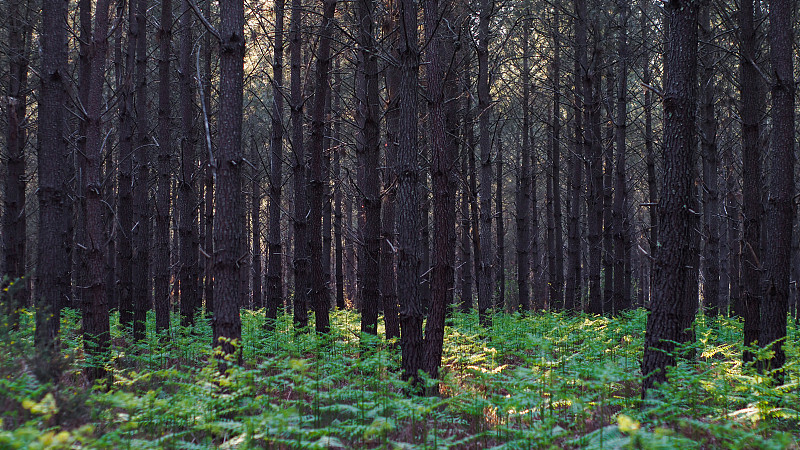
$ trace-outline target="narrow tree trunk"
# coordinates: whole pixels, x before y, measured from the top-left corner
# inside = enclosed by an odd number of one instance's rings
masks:
[[[197,212],[197,184],[195,178],[198,174],[196,157],[197,133],[195,122],[194,90],[192,80],[193,67],[192,52],[194,37],[193,29],[194,21],[188,0],[182,0],[181,5],[181,14],[180,23],[182,31],[180,40],[179,59],[180,68],[179,75],[180,106],[182,135],[181,140],[181,176],[179,180],[178,202],[180,206],[179,228],[178,232],[180,240],[180,307],[183,325],[192,325],[200,305],[198,287],[198,250],[199,244],[197,236],[198,219]]]
[[[91,39],[89,86],[86,107],[86,167],[84,191],[86,195],[87,262],[89,270],[87,294],[85,298],[88,302],[83,314],[84,350],[93,362],[87,369],[87,375],[90,380],[95,380],[104,376],[106,372],[104,363],[111,339],[105,280],[104,232],[102,194],[102,159],[104,146],[102,130],[103,92],[108,41],[109,13],[110,0],[99,0],[96,5],[94,27]]]
[[[169,229],[171,203],[170,186],[170,176],[172,149],[171,122],[170,115],[172,106],[170,97],[172,92],[170,88],[170,47],[172,36],[172,0],[161,0],[161,8],[160,27],[157,34],[160,52],[158,66],[159,79],[158,100],[158,173],[155,226],[154,285],[154,294],[156,318],[156,329],[160,331],[169,329],[170,295],[169,284],[170,280],[169,265],[170,260]]]
[[[529,52],[530,19],[526,17],[522,23],[523,27],[522,56],[522,82],[523,86],[522,101],[522,144],[519,148],[520,165],[516,197],[517,269],[518,299],[519,310],[524,311],[531,309],[531,304],[529,291],[530,281],[530,263],[529,250],[531,246],[530,241],[530,225],[529,207],[531,203],[530,172],[530,158],[531,154],[530,143],[530,85]],[[538,277],[539,273],[533,276]]]
[[[586,158],[588,172],[586,178],[588,183],[587,198],[588,276],[589,288],[589,295],[587,311],[592,314],[603,314],[603,307],[601,285],[601,273],[603,242],[603,153],[601,139],[600,97],[601,93],[600,76],[600,69],[602,65],[598,38],[596,30],[593,37],[593,47],[591,60],[587,64],[582,64],[583,99],[585,128],[584,133],[584,154]],[[588,27],[585,0],[578,0],[582,7],[578,9],[583,29]]]
[[[608,119],[605,126],[606,136],[603,146],[603,187],[602,191],[603,199],[603,230],[602,235],[603,245],[602,254],[603,276],[603,312],[607,315],[612,314],[614,309],[613,296],[614,279],[618,277],[622,279],[622,271],[615,273],[614,268],[614,236],[613,221],[614,167],[615,159],[614,152],[616,143],[614,138],[615,130],[614,118],[615,78],[613,71],[608,71],[606,75],[606,94],[602,102],[605,106]]]
[[[133,273],[132,261],[133,255],[132,239],[133,215],[133,161],[134,155],[133,146],[134,132],[133,128],[134,100],[133,80],[136,46],[134,30],[135,24],[135,2],[130,1],[128,5],[128,21],[127,42],[125,54],[123,82],[120,88],[119,111],[119,168],[117,212],[118,227],[117,260],[117,269],[120,323],[130,333],[133,323],[134,305],[132,277]]]
[[[25,206],[26,172],[24,151],[27,135],[25,125],[27,106],[28,72],[28,50],[32,27],[28,18],[28,1],[18,0],[11,0],[7,11],[8,19],[8,61],[9,67],[8,104],[5,105],[7,114],[7,129],[6,140],[7,148],[2,229],[4,261],[0,261],[0,273],[7,275],[15,284],[12,290],[6,291],[8,313],[11,329],[19,330],[19,311],[28,301],[29,293],[27,275],[25,267],[26,253],[26,219]],[[8,286],[4,283],[0,283],[0,290]]]
[[[628,118],[627,114],[628,102],[628,89],[627,85],[629,52],[627,31],[629,16],[629,3],[625,0],[618,0],[617,4],[620,11],[620,34],[618,44],[618,82],[616,96],[615,138],[616,142],[616,168],[613,205],[614,260],[613,313],[629,309],[632,305],[630,287],[630,276],[626,269],[630,267],[630,233],[627,215],[628,200],[627,191],[626,156],[627,151],[626,137]]]
[[[491,142],[489,123],[491,112],[491,99],[489,78],[488,53],[489,27],[494,5],[493,0],[481,0],[479,17],[477,53],[479,69],[477,88],[478,92],[481,174],[481,192],[480,229],[481,261],[480,268],[478,272],[479,282],[478,306],[481,324],[488,325],[490,320],[487,314],[492,305],[492,298],[495,288],[495,283],[492,279],[494,252],[491,234],[492,226],[491,201],[492,193]]]
[[[262,284],[262,256],[263,254],[261,242],[261,205],[262,201],[261,190],[261,184],[262,160],[259,154],[256,142],[252,142],[251,153],[251,163],[257,167],[253,170],[253,174],[251,182],[252,197],[251,210],[251,238],[252,240],[251,286],[253,309],[257,310],[263,307]]]
[[[322,179],[326,102],[329,86],[328,79],[330,68],[330,49],[334,24],[333,18],[337,4],[337,0],[324,0],[322,22],[320,27],[317,54],[316,76],[309,151],[311,159],[310,166],[309,186],[310,256],[310,299],[314,306],[315,316],[315,328],[318,333],[327,333],[330,327],[329,318],[328,285],[323,272],[323,257],[331,257],[322,253],[322,202],[323,192]],[[376,292],[375,304],[378,300],[377,295],[378,278],[377,273],[372,283]],[[375,234],[379,236],[380,216],[379,210],[375,227]],[[378,238],[376,237],[374,246],[378,247]],[[377,73],[375,81],[377,92]],[[377,267],[379,261],[373,261]],[[375,165],[377,171],[377,155]],[[375,176],[377,185],[377,172]]]
[[[133,237],[134,248],[132,265],[133,269],[132,281],[133,285],[134,311],[133,338],[137,341],[145,338],[146,311],[151,308],[150,253],[150,223],[148,194],[149,172],[149,163],[148,152],[150,147],[146,84],[147,58],[146,23],[147,0],[136,0],[137,4],[134,20],[135,24],[131,26],[132,36],[136,42],[135,105],[136,127],[136,144],[134,156],[135,171],[133,201],[134,218]]]
[[[210,33],[205,33],[206,37],[203,47],[203,63],[202,74],[198,75],[202,77],[201,100],[205,103],[204,110],[206,151],[203,152],[204,156],[205,177],[204,184],[204,218],[205,222],[203,227],[204,233],[203,245],[205,249],[204,260],[204,295],[206,306],[206,312],[210,314],[214,311],[213,255],[214,249],[213,241],[214,213],[214,171],[211,160],[213,149],[212,136],[210,128],[211,124],[207,110],[211,104],[211,85],[212,75],[211,71],[212,49],[212,39]],[[205,17],[210,17],[210,8],[211,0],[206,0],[203,9]]]
[[[340,154],[343,147],[340,145],[341,141],[341,120],[337,120],[334,125],[334,140],[336,143],[333,153],[334,200],[334,222],[333,226],[334,232],[335,274],[336,296],[336,308],[341,309],[346,308],[344,290],[344,261],[343,234],[342,187]],[[339,67],[340,65],[338,57],[335,61],[334,78],[334,96],[332,100],[333,106],[332,106],[335,117],[339,118],[341,114],[341,89],[342,85]]]
[[[766,248],[765,257],[764,301],[761,306],[761,322],[759,344],[773,351],[773,356],[763,363],[763,368],[781,369],[785,362],[784,341],[787,335],[787,321],[791,259],[792,230],[795,213],[793,202],[795,193],[794,171],[795,125],[795,87],[793,61],[793,3],[789,0],[770,0],[769,5],[769,26],[770,59],[773,75],[771,90],[772,107],[771,114],[773,128],[770,152],[771,173],[767,219],[768,241],[770,245]],[[781,384],[785,378],[783,372],[776,372],[776,378]]]
[[[700,13],[701,17],[700,36],[702,44],[699,61],[700,65],[700,135],[701,153],[703,164],[703,204],[705,245],[704,250],[704,280],[703,287],[706,311],[712,316],[720,313],[722,303],[720,297],[719,288],[720,270],[719,265],[720,261],[719,210],[717,129],[717,122],[714,109],[716,93],[714,65],[716,61],[710,15],[710,5],[704,4]]]
[[[666,381],[666,368],[675,364],[674,344],[685,342],[689,336],[685,331],[691,324],[696,307],[691,304],[696,297],[697,285],[686,280],[696,280],[697,267],[693,265],[695,250],[693,246],[698,221],[696,199],[693,186],[696,178],[696,124],[695,119],[696,101],[698,29],[698,3],[680,0],[672,0],[665,6],[669,32],[666,49],[664,95],[664,193],[659,204],[660,244],[657,251],[654,278],[654,296],[647,324],[642,372],[645,376],[643,383],[643,394],[657,383]]]
[[[243,248],[244,224],[241,220],[243,210],[241,172],[242,168],[242,135],[243,65],[245,46],[243,30],[244,22],[244,8],[242,0],[222,0],[220,4],[220,88],[218,125],[219,143],[216,161],[216,178],[214,195],[217,200],[213,234],[214,251],[213,256],[214,297],[213,310],[213,347],[221,346],[223,351],[230,356],[237,351],[233,341],[241,339],[241,321],[239,311],[242,297],[239,264],[245,257],[239,253]],[[241,362],[241,352],[237,359]]]
[[[496,175],[496,193],[494,198],[495,202],[496,220],[497,252],[496,283],[498,287],[498,294],[495,300],[495,310],[499,312],[504,311],[506,307],[505,290],[505,234],[502,209],[503,189],[503,158],[502,131],[498,129],[497,136]]]
[[[531,284],[532,292],[532,297],[531,308],[537,310],[543,310],[546,306],[547,295],[543,285],[544,278],[540,275],[544,273],[542,261],[542,254],[540,244],[540,229],[537,180],[536,174],[538,161],[536,157],[537,152],[531,148],[531,159],[532,164],[530,190],[530,197],[531,231],[530,241],[531,249],[530,253],[532,261],[531,266],[532,273],[535,274]]]
[[[644,133],[648,196],[649,228],[649,274],[650,284],[646,296],[645,304],[649,304],[653,294],[652,276],[655,269],[654,258],[658,244],[658,222],[657,205],[659,197],[656,176],[656,167],[652,121],[653,103],[651,89],[647,87],[644,90],[644,113],[645,129]],[[641,6],[642,11],[641,18],[641,29],[643,42],[648,42],[650,27],[647,18],[647,2],[643,0]],[[650,52],[644,52],[643,59],[643,70],[642,81],[645,86],[650,86],[652,82],[652,77],[650,67]]]
[[[551,78],[553,88],[552,137],[551,147],[549,183],[552,194],[552,206],[553,236],[548,236],[548,240],[552,240],[555,256],[554,261],[555,265],[550,270],[552,279],[549,292],[549,308],[562,308],[564,299],[564,255],[561,194],[561,175],[560,171],[561,157],[561,96],[559,79],[561,75],[560,68],[560,16],[556,13],[553,19],[554,23],[553,34],[554,51]]]

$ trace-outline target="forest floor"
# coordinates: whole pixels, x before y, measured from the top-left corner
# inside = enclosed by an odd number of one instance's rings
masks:
[[[640,399],[640,367],[646,311],[638,309],[615,318],[554,313],[495,315],[491,329],[479,327],[476,315],[455,314],[446,329],[441,382],[426,381],[433,396],[412,396],[400,376],[397,342],[360,342],[358,314],[348,311],[333,312],[331,336],[294,332],[290,317],[281,318],[275,331],[265,331],[263,312],[243,311],[242,366],[233,366],[222,376],[210,349],[211,329],[207,319],[188,329],[174,322],[169,335],[156,335],[151,312],[146,340],[133,345],[118,326],[112,327],[113,349],[107,366],[114,378],[89,385],[81,371],[88,363],[83,353],[78,312],[66,309],[62,322],[61,358],[55,362],[61,374],[57,384],[41,384],[35,375],[40,365],[33,352],[33,314],[25,312],[20,332],[0,329],[0,448],[465,448],[800,448],[800,401],[797,326],[790,324],[787,350],[786,385],[778,386],[741,361],[741,324],[738,320],[698,318],[695,324],[696,342],[684,349],[678,365],[668,373],[670,380],[645,401]]]

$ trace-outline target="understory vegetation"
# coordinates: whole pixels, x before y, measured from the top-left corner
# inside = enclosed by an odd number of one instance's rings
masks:
[[[741,363],[741,324],[737,319],[697,317],[694,343],[681,349],[678,365],[669,374],[670,383],[657,388],[647,400],[640,400],[641,373],[639,369],[646,312],[640,309],[613,318],[555,313],[496,315],[490,328],[479,327],[476,315],[455,314],[447,323],[441,381],[426,380],[428,395],[412,395],[400,376],[398,343],[360,339],[358,314],[341,310],[333,314],[330,336],[295,332],[287,315],[280,319],[274,331],[265,331],[263,312],[242,311],[243,339],[239,345],[244,365],[230,365],[223,376],[209,348],[212,327],[203,317],[190,329],[173,322],[170,339],[155,334],[154,316],[149,316],[147,340],[132,344],[123,329],[112,327],[113,348],[108,365],[113,378],[88,387],[82,372],[86,365],[78,312],[66,309],[61,326],[61,358],[44,364],[33,356],[33,313],[23,313],[21,331],[2,330],[0,345],[0,448],[493,448],[797,448],[800,437],[797,326],[789,325],[785,385],[775,386],[772,377]],[[56,385],[37,382],[37,371],[56,365],[61,374]],[[756,359],[769,359],[763,352]]]

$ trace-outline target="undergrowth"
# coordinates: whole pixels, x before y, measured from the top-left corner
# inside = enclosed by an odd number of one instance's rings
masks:
[[[60,359],[47,363],[58,366],[61,376],[56,384],[41,384],[35,375],[40,363],[33,355],[33,314],[23,312],[21,331],[0,330],[0,448],[166,448],[170,449],[243,448],[797,448],[800,435],[797,329],[791,325],[787,342],[786,385],[774,386],[772,377],[741,364],[741,323],[733,319],[699,317],[695,324],[696,342],[680,350],[679,363],[669,372],[669,382],[643,401],[640,397],[641,374],[639,369],[646,313],[639,309],[614,318],[556,313],[494,316],[492,328],[479,327],[476,315],[455,314],[446,330],[441,381],[426,380],[433,396],[411,396],[400,376],[398,342],[360,340],[358,314],[348,311],[333,312],[330,336],[295,332],[289,316],[280,318],[274,331],[265,331],[263,311],[242,311],[243,335],[240,345],[244,363],[220,374],[210,348],[211,327],[203,316],[189,329],[174,322],[169,334],[156,334],[151,312],[146,340],[133,344],[119,325],[112,328],[113,351],[107,364],[112,379],[88,386],[82,371],[87,362],[83,353],[78,312],[67,309],[63,315]]]

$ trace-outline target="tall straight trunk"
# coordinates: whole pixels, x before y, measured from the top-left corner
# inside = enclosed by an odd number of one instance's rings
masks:
[[[328,308],[332,307],[331,301],[332,261],[332,212],[333,193],[330,186],[331,180],[331,152],[333,148],[333,130],[332,99],[333,91],[332,86],[327,89],[325,101],[325,125],[323,143],[322,178],[323,194],[322,217],[322,257],[323,277],[327,286],[326,295],[326,304]],[[336,59],[335,55],[331,58]],[[328,81],[332,83],[333,79]]]
[[[306,159],[303,138],[303,95],[301,83],[301,61],[302,43],[300,33],[302,17],[302,4],[300,0],[292,0],[291,13],[291,25],[289,38],[290,44],[291,110],[292,134],[291,144],[293,156],[294,200],[293,220],[294,246],[293,266],[294,272],[294,289],[293,310],[295,327],[299,329],[304,328],[308,325],[308,266],[307,223],[308,208],[306,178]]]
[[[765,251],[766,269],[764,284],[764,301],[761,306],[761,327],[759,341],[760,345],[773,351],[773,356],[762,364],[764,368],[781,369],[785,362],[784,341],[787,335],[787,322],[791,260],[792,233],[795,211],[793,203],[795,192],[794,172],[795,158],[795,87],[793,61],[793,3],[789,0],[770,0],[769,5],[769,29],[770,59],[773,75],[771,90],[772,107],[771,114],[773,128],[770,152],[771,173],[767,219],[768,241],[770,245]],[[777,372],[777,379],[783,383],[784,377],[782,372]]]
[[[24,151],[27,138],[25,123],[27,107],[28,71],[28,51],[32,27],[28,20],[28,2],[21,0],[10,0],[8,12],[8,48],[9,82],[7,94],[8,102],[6,106],[7,120],[7,128],[6,141],[7,147],[4,189],[4,200],[2,228],[2,241],[4,261],[0,259],[0,273],[7,275],[12,281],[18,278],[10,295],[7,306],[11,328],[19,330],[19,311],[28,301],[29,293],[27,275],[25,267],[26,251],[26,221],[25,206],[26,172]],[[0,289],[7,287],[3,282]]]
[[[537,152],[531,147],[531,163],[532,168],[531,172],[530,195],[531,233],[530,241],[531,247],[531,270],[533,274],[540,274],[535,276],[531,284],[532,292],[532,297],[531,308],[538,310],[546,308],[547,295],[544,288],[544,283],[545,279],[541,276],[544,272],[540,242],[540,230],[538,192],[536,169],[538,161],[536,157]]]
[[[214,168],[211,161],[213,150],[211,126],[208,111],[211,104],[211,83],[212,79],[211,64],[213,56],[213,41],[210,33],[205,33],[205,38],[202,49],[203,64],[202,73],[197,75],[201,78],[201,100],[204,104],[205,137],[206,149],[203,153],[203,167],[205,168],[204,187],[203,217],[204,223],[201,227],[204,235],[202,240],[205,251],[204,258],[204,288],[205,308],[207,313],[212,313],[214,309],[213,253],[214,249],[213,238],[214,216]],[[211,11],[210,5],[212,0],[205,0],[202,12],[209,19]]]
[[[312,123],[309,147],[310,157],[309,191],[310,251],[310,299],[313,303],[315,314],[315,328],[318,333],[327,333],[330,327],[329,318],[328,284],[323,272],[323,257],[331,257],[323,254],[322,231],[323,161],[326,102],[329,86],[328,80],[330,68],[330,49],[334,24],[333,19],[337,3],[337,0],[324,0],[322,22],[320,27],[315,79],[314,101],[312,113]],[[378,247],[380,215],[378,210],[376,229],[375,247]],[[378,278],[377,273],[374,278],[375,298],[376,305],[378,300],[377,295]],[[377,92],[377,71],[375,71],[375,83]],[[377,267],[379,261],[373,261]],[[375,165],[377,171],[377,155]],[[377,186],[377,172],[375,176]]]
[[[342,146],[338,144],[341,142],[341,120],[337,120],[333,127],[335,146],[333,152],[334,204],[334,239],[336,302],[336,308],[341,309],[346,308],[344,290],[344,262],[342,196],[341,167],[340,156]],[[334,79],[334,86],[332,104],[333,113],[335,117],[339,118],[341,114],[341,87],[342,87],[339,58],[335,59]],[[399,330],[397,336],[399,337]]]
[[[433,378],[437,378],[442,356],[446,313],[453,301],[455,250],[452,242],[455,237],[455,195],[453,178],[455,165],[456,142],[449,138],[448,132],[453,132],[453,121],[457,121],[453,106],[457,82],[454,70],[447,64],[454,59],[454,37],[446,27],[437,27],[440,21],[450,22],[453,4],[450,0],[425,0],[424,5],[425,32],[428,43],[426,58],[428,62],[426,69],[428,106],[428,142],[431,152],[431,172],[433,195],[433,239],[432,272],[430,277],[431,295],[425,332],[425,343],[424,370]]]
[[[275,0],[273,9],[275,14],[274,55],[272,66],[272,89],[273,98],[271,120],[269,193],[269,215],[268,246],[266,307],[267,327],[274,327],[274,322],[277,318],[277,311],[283,300],[282,266],[281,261],[283,250],[281,238],[280,218],[282,213],[281,202],[283,151],[283,76],[283,58],[284,40],[283,35],[285,0]]]
[[[63,170],[69,163],[68,143],[65,128],[67,89],[67,33],[64,24],[67,19],[67,3],[56,0],[42,0],[40,45],[41,51],[40,86],[38,101],[37,156],[39,218],[37,234],[37,267],[35,285],[36,326],[35,339],[37,354],[47,361],[55,356],[59,328],[61,307],[70,296],[70,283],[72,242],[67,172]]]
[[[573,117],[574,125],[574,144],[575,148],[570,159],[570,208],[568,222],[568,262],[564,308],[569,311],[581,306],[582,294],[580,219],[580,208],[583,173],[582,160],[584,156],[589,156],[585,149],[584,126],[584,116],[583,111],[586,94],[583,79],[587,62],[586,57],[586,42],[585,5],[582,0],[575,0],[576,17],[574,22],[576,39],[574,69],[574,89],[575,93]]]
[[[498,293],[495,299],[495,309],[498,311],[504,311],[506,306],[505,291],[505,234],[502,209],[503,189],[503,158],[502,133],[499,129],[497,132],[497,153],[495,161],[496,167],[496,176],[495,197],[494,195],[496,213],[495,217],[497,222],[496,226],[497,252],[496,283],[498,287]]]
[[[395,212],[397,175],[395,168],[399,146],[399,133],[400,117],[398,92],[400,88],[400,68],[395,64],[391,64],[386,67],[385,81],[387,92],[386,121],[386,144],[384,153],[385,161],[383,174],[384,190],[382,209],[381,238],[380,259],[381,263],[380,274],[380,290],[385,321],[386,339],[400,338],[399,310],[396,283],[396,266],[395,262],[396,234],[396,217]],[[387,15],[382,24],[382,31],[386,36],[398,29],[397,17],[398,11],[396,2],[391,4],[393,8]],[[394,44],[392,54],[395,59],[398,55]],[[341,255],[338,251],[337,258]]]
[[[133,336],[136,341],[145,338],[146,311],[151,308],[150,257],[150,223],[148,193],[149,173],[149,163],[148,152],[150,147],[146,81],[147,62],[146,17],[148,4],[147,0],[136,0],[137,5],[130,36],[136,40],[136,68],[135,79],[136,87],[134,104],[136,125],[134,162],[135,166],[133,201],[134,218],[133,237],[134,250],[132,263],[133,269],[132,279],[133,285],[134,311]]]
[[[475,148],[475,141],[474,124],[472,104],[472,97],[470,90],[469,81],[471,76],[469,58],[466,58],[464,76],[468,85],[466,91],[471,94],[466,95],[465,116],[465,126],[466,132],[465,140],[467,148],[468,158],[469,184],[473,257],[472,265],[477,293],[480,295],[481,287],[481,280],[480,269],[482,258],[480,235],[480,212],[478,206],[478,199],[477,178],[478,178]],[[480,301],[478,301],[478,309],[480,309]]]
[[[736,171],[736,159],[733,154],[733,145],[726,145],[722,155],[725,168],[725,188],[726,192],[725,201],[727,232],[729,246],[728,251],[729,267],[728,271],[729,277],[729,290],[727,311],[729,315],[734,314],[736,306],[740,305],[741,279],[741,240],[740,231],[741,215],[739,210],[738,189],[738,179]]]
[[[600,49],[596,31],[593,37],[593,47],[591,60],[582,66],[581,74],[583,87],[584,143],[584,151],[588,172],[586,177],[588,186],[587,197],[588,278],[589,286],[589,295],[587,311],[592,314],[601,314],[603,310],[601,283],[601,273],[603,242],[603,153],[601,140],[600,95],[600,69],[602,65],[600,59]],[[582,6],[578,8],[578,16],[582,24],[581,28],[589,27],[585,0],[577,0]],[[583,47],[579,38],[579,46]]]
[[[754,20],[754,2],[750,0],[742,0],[739,13],[740,47],[740,63],[739,84],[741,97],[740,114],[742,121],[742,203],[743,229],[741,249],[741,305],[734,305],[735,310],[744,317],[744,345],[754,345],[759,338],[762,265],[761,224],[764,212],[761,200],[762,171],[761,150],[759,143],[760,127],[760,113],[763,109],[763,101],[764,91],[759,70],[756,66],[758,45]],[[753,354],[746,350],[742,355],[745,362],[753,360]]]
[[[179,56],[180,70],[178,74],[179,80],[181,128],[180,156],[181,172],[178,188],[178,202],[180,210],[178,232],[180,243],[180,309],[183,325],[192,325],[200,305],[198,287],[198,253],[199,243],[197,233],[198,221],[197,208],[197,184],[195,178],[198,174],[196,157],[197,131],[195,124],[195,107],[194,100],[195,92],[192,81],[193,66],[192,55],[194,36],[193,29],[194,21],[188,0],[182,0],[180,21],[181,29]]]
[[[461,230],[461,257],[460,261],[461,271],[461,295],[459,308],[462,313],[468,313],[472,306],[473,295],[472,250],[470,204],[470,193],[468,181],[468,163],[469,157],[467,153],[467,145],[463,143],[461,153],[462,160],[461,167],[462,184],[461,193],[461,203],[460,208],[461,220],[460,224]]]
[[[550,170],[548,184],[551,190],[552,202],[553,235],[548,237],[548,241],[552,241],[552,245],[554,249],[554,264],[550,270],[551,277],[549,293],[549,308],[559,308],[563,305],[564,291],[564,256],[561,191],[561,175],[560,171],[561,157],[561,96],[559,79],[561,75],[560,68],[560,20],[559,15],[555,14],[553,19],[554,23],[553,33],[554,53],[553,57],[551,79],[553,89],[552,136],[550,160]]]
[[[523,86],[522,101],[522,144],[519,148],[520,169],[519,170],[516,199],[517,267],[518,301],[519,310],[523,311],[530,310],[531,304],[529,291],[530,281],[530,267],[529,250],[531,246],[530,241],[530,225],[529,206],[531,201],[530,176],[530,158],[531,154],[530,145],[530,80],[529,57],[529,40],[531,21],[526,17],[522,23],[523,27],[522,56],[522,82]],[[539,273],[533,276],[538,277]]]
[[[232,340],[241,340],[241,320],[239,312],[242,298],[239,263],[244,258],[240,253],[243,248],[242,242],[244,238],[243,207],[241,174],[242,162],[242,140],[243,64],[245,50],[244,27],[244,6],[242,0],[220,0],[220,76],[218,129],[219,141],[216,163],[216,178],[214,195],[216,199],[213,236],[214,249],[213,260],[214,293],[213,314],[213,347],[221,346],[226,355],[236,352]],[[241,352],[238,357],[241,362]]]
[[[495,283],[492,278],[493,268],[494,251],[491,233],[492,229],[491,199],[492,193],[491,140],[489,125],[491,110],[491,99],[489,78],[488,55],[489,27],[494,6],[493,0],[481,0],[480,7],[478,30],[477,56],[479,69],[477,86],[478,96],[481,178],[480,238],[481,254],[481,264],[478,272],[479,282],[478,304],[480,320],[483,325],[488,325],[489,319],[487,313],[492,304],[492,299],[495,289]]]
[[[603,191],[603,225],[602,238],[603,242],[602,255],[603,277],[603,312],[608,315],[612,313],[614,308],[613,299],[614,278],[622,278],[622,271],[615,273],[614,268],[614,234],[613,223],[614,219],[613,208],[614,181],[615,143],[615,125],[614,112],[615,75],[611,69],[606,74],[606,92],[605,97],[602,101],[606,107],[606,113],[609,119],[605,126],[606,136],[603,145]]]
[[[89,0],[78,0],[78,26],[79,30],[78,59],[78,78],[77,95],[79,103],[84,106],[77,124],[77,134],[74,144],[74,153],[73,157],[75,178],[73,214],[74,220],[74,244],[75,248],[73,264],[73,289],[76,306],[83,311],[90,306],[87,299],[89,282],[88,249],[86,192],[85,192],[87,164],[86,139],[88,122],[86,115],[89,94],[92,58],[90,54],[92,42],[92,11],[93,3]]]
[[[401,81],[398,92],[399,124],[399,146],[396,160],[398,217],[397,222],[397,285],[400,308],[402,367],[404,379],[417,379],[417,373],[423,366],[422,309],[418,293],[418,278],[419,262],[417,254],[419,202],[418,197],[417,124],[418,117],[417,99],[418,72],[420,63],[418,46],[417,3],[413,0],[400,0],[398,52],[399,56]]]
[[[156,318],[156,329],[160,331],[169,329],[170,297],[170,277],[169,264],[170,260],[169,231],[171,203],[170,184],[170,177],[172,150],[171,97],[170,48],[172,37],[172,0],[161,0],[161,16],[157,36],[159,47],[158,73],[159,77],[158,100],[158,173],[154,240],[155,244],[154,267],[154,298]]]
[[[363,244],[362,259],[359,264],[363,266],[363,277],[361,281],[361,305],[362,309],[361,332],[377,335],[377,331],[380,296],[380,239],[381,209],[379,165],[380,145],[380,107],[377,52],[375,45],[375,21],[374,12],[377,3],[373,0],[358,0],[357,5],[358,34],[361,70],[358,74],[361,78],[359,83],[360,89],[356,114],[360,136],[358,140],[359,165],[363,172],[360,183],[361,200],[364,218],[362,234]]]
[[[258,145],[253,140],[251,147],[251,156],[252,164],[257,167],[253,171],[253,175],[251,181],[252,200],[251,205],[251,238],[252,242],[251,282],[252,304],[253,309],[257,310],[263,307],[262,284],[262,260],[263,254],[261,242],[261,205],[262,201],[261,190],[261,181],[263,164],[261,164],[261,157],[258,151]]]
[[[628,207],[626,161],[627,152],[626,137],[628,118],[627,114],[628,104],[628,89],[627,85],[629,52],[627,28],[630,14],[629,9],[629,3],[625,0],[618,0],[617,4],[620,11],[620,34],[618,44],[618,69],[616,97],[615,138],[616,143],[615,180],[613,206],[614,271],[613,288],[613,313],[629,309],[632,305],[630,287],[630,278],[625,268],[630,266],[630,232],[628,218]]]
[[[705,238],[704,255],[704,282],[703,287],[706,311],[711,315],[719,315],[722,303],[719,291],[720,267],[719,197],[718,178],[717,119],[714,111],[716,92],[714,63],[715,65],[716,53],[713,47],[713,32],[711,28],[710,5],[704,4],[700,13],[700,36],[702,44],[699,61],[700,65],[700,82],[701,90],[699,110],[701,155],[703,164],[703,226]]]
[[[643,55],[643,70],[642,81],[645,86],[644,93],[644,114],[645,128],[644,133],[645,153],[648,193],[649,233],[649,273],[648,277],[652,279],[652,275],[655,269],[654,258],[658,244],[658,218],[657,205],[659,196],[656,175],[656,166],[652,120],[653,110],[653,100],[650,86],[652,82],[652,76],[649,62],[650,58],[649,52],[645,51]],[[647,5],[646,0],[642,0],[641,7],[641,30],[643,42],[649,42],[650,26],[648,22]],[[645,296],[647,304],[652,298],[652,292],[653,284],[651,280],[648,291]]]
[[[128,21],[127,42],[125,54],[123,81],[120,87],[119,114],[119,151],[117,217],[118,222],[117,245],[117,259],[118,299],[121,325],[130,332],[133,323],[134,307],[132,277],[133,270],[132,263],[133,254],[132,239],[133,215],[133,194],[132,189],[133,167],[133,125],[134,104],[133,77],[136,51],[134,35],[131,28],[135,27],[135,2],[128,2]]]
[[[110,346],[110,329],[105,280],[104,232],[102,194],[102,160],[104,145],[102,129],[103,97],[109,22],[109,0],[99,0],[96,5],[94,27],[91,39],[91,67],[89,77],[89,86],[86,107],[86,166],[84,191],[86,195],[87,262],[89,270],[86,300],[88,304],[83,313],[84,350],[93,360],[93,364],[87,368],[87,374],[90,380],[95,380],[104,376],[106,372],[104,363],[105,354]]]
[[[686,331],[691,325],[697,307],[693,304],[697,290],[694,261],[696,250],[693,246],[698,222],[696,199],[694,188],[696,176],[696,112],[698,29],[698,3],[681,0],[671,0],[665,7],[669,32],[666,46],[664,96],[664,193],[659,204],[660,244],[657,251],[654,278],[654,296],[647,322],[642,370],[644,375],[643,394],[657,383],[666,381],[666,368],[675,364],[674,345],[686,342],[690,336]]]

